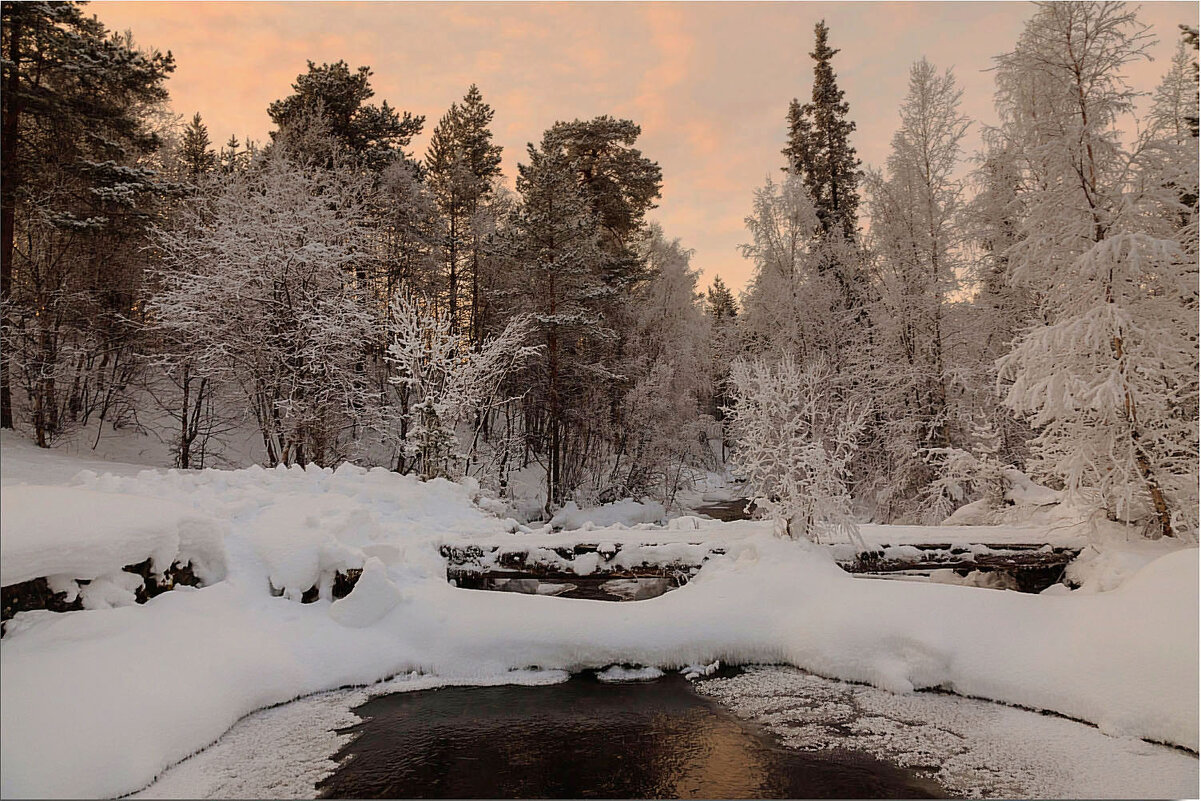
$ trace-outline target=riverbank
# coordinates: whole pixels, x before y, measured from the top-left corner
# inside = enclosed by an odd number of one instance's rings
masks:
[[[686,586],[655,599],[624,603],[464,590],[449,586],[440,547],[449,543],[558,540],[488,513],[496,506],[470,486],[416,480],[349,466],[329,470],[147,471],[119,475],[64,471],[57,486],[65,501],[80,490],[162,499],[213,519],[224,527],[225,578],[202,589],[178,588],[137,606],[17,615],[1,649],[3,796],[112,796],[144,788],[165,769],[217,740],[242,717],[258,709],[336,687],[370,684],[413,671],[464,684],[501,680],[514,670],[575,671],[624,663],[672,670],[714,662],[783,662],[832,678],[863,682],[897,694],[932,687],[1052,711],[1098,724],[1106,734],[1152,739],[1197,749],[1197,559],[1192,548],[1160,557],[1108,592],[1036,596],[967,587],[853,579],[822,549],[775,539],[761,524],[721,524],[691,530],[614,528],[605,537],[628,539],[673,533],[723,543],[724,556],[711,560]],[[22,501],[21,464],[41,454],[10,450],[4,442],[5,507]],[[364,570],[355,591],[338,601],[328,594],[334,574],[347,568]],[[39,483],[49,485],[47,469],[38,469]],[[300,603],[313,587],[317,601]]]
[[[693,690],[763,730],[784,748],[796,749],[829,766],[862,766],[865,756],[896,767],[900,773],[887,774],[896,795],[1037,798],[1195,798],[1198,784],[1198,759],[1179,749],[1105,735],[1095,728],[1075,721],[948,694],[924,693],[897,695],[866,686],[835,681],[784,666],[753,666],[692,681]],[[242,720],[210,748],[174,767],[134,798],[312,798],[343,765],[346,758],[358,752],[355,741],[364,729],[397,724],[390,718],[364,723],[363,705],[400,694],[429,694],[442,684],[436,676],[406,676],[379,685],[324,693],[255,713]],[[495,681],[528,691],[520,708],[534,713],[485,736],[506,743],[516,726],[518,737],[534,734],[538,721],[559,714],[575,720],[558,721],[563,730],[537,745],[542,759],[565,759],[558,745],[574,735],[572,726],[600,728],[627,720],[620,705],[609,708],[610,722],[590,720],[587,709],[563,710],[552,693],[541,701],[537,690],[570,681],[567,673],[520,671]],[[617,736],[594,757],[622,770],[623,744]],[[474,776],[497,792],[483,792],[483,797],[505,797],[498,789],[504,777]],[[421,707],[434,716],[446,715],[435,692]],[[706,749],[702,741],[688,740],[683,755]],[[342,778],[337,785],[354,788],[362,798],[367,788]],[[444,762],[450,770],[468,770],[479,766]],[[640,701],[657,693],[653,681],[643,691]],[[801,797],[821,797],[820,788],[811,786]],[[413,755],[404,751],[393,758],[403,762]],[[671,754],[672,742],[665,742],[659,750]]]

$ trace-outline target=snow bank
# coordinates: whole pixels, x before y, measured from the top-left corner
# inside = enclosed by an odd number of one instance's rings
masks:
[[[152,559],[152,569],[160,574],[176,562],[192,562],[195,574],[206,583],[218,581],[226,575],[221,526],[214,520],[178,503],[133,495],[107,493],[62,487],[18,486],[0,488],[0,526],[5,534],[0,539],[0,585],[7,586],[42,577],[89,580],[120,572],[123,567]]]
[[[81,488],[116,506],[138,503],[137,519],[163,520],[142,504],[152,497],[177,510],[202,511],[227,525],[228,578],[208,588],[165,593],[140,606],[68,614],[19,615],[0,652],[0,796],[114,796],[140,789],[166,768],[216,740],[246,713],[304,695],[419,671],[440,681],[478,682],[527,667],[563,672],[628,664],[666,670],[728,663],[785,662],[811,671],[899,692],[927,686],[1052,711],[1097,723],[1106,731],[1198,748],[1197,550],[1164,554],[1108,593],[1034,596],[957,586],[855,579],[838,568],[825,548],[773,539],[761,524],[707,524],[699,530],[611,531],[603,539],[633,545],[627,553],[669,558],[721,543],[727,554],[711,558],[686,586],[648,601],[617,603],[456,589],[448,584],[439,545],[501,543],[552,548],[570,535],[511,534],[509,525],[472,505],[473,488],[438,480],[424,484],[391,473],[347,466],[339,469],[146,472],[133,476],[81,476]],[[272,588],[300,589],[337,563],[362,565],[366,572],[357,591],[335,603],[327,595],[308,605],[272,595]],[[5,517],[5,540],[32,541],[41,517],[27,509],[14,525]],[[943,529],[912,533],[930,540]]]

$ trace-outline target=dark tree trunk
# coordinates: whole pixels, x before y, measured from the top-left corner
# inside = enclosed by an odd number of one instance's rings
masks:
[[[15,243],[15,207],[19,178],[16,163],[21,105],[19,88],[20,42],[22,34],[20,15],[14,14],[10,21],[9,39],[10,49],[7,58],[11,64],[9,75],[4,87],[3,120],[0,130],[0,172],[3,176],[0,186],[0,301],[7,327],[8,306],[11,298],[14,247]],[[0,428],[13,428],[9,359],[6,355],[0,355]]]

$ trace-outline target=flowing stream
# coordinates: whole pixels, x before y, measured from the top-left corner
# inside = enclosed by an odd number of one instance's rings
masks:
[[[323,797],[549,798],[715,798],[932,798],[946,795],[936,783],[863,753],[831,751],[816,754],[787,749],[766,731],[698,693],[678,674],[643,683],[602,683],[589,673],[552,686],[453,687],[372,698],[354,711],[364,721],[347,731],[357,736],[333,758],[343,764],[317,786]]]

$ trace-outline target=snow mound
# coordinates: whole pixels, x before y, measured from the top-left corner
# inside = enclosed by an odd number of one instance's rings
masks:
[[[653,501],[641,502],[628,499],[596,507],[581,510],[574,501],[569,501],[550,520],[551,527],[565,529],[581,529],[587,524],[601,528],[615,525],[632,526],[640,524],[660,522],[666,516],[666,511],[662,504]]]
[[[196,575],[207,584],[219,581],[226,573],[222,526],[217,521],[182,504],[134,495],[107,493],[64,487],[13,485],[0,488],[0,584],[7,586],[43,577],[90,580],[120,572],[123,567],[152,559],[152,569],[160,574],[176,562],[191,562]]]
[[[402,601],[402,591],[388,578],[385,566],[378,558],[371,557],[366,561],[361,575],[352,592],[346,597],[334,602],[329,609],[330,617],[344,626],[359,628],[369,626],[379,621]]]
[[[1004,469],[1002,473],[1008,485],[1005,494],[1005,499],[1015,505],[1036,506],[1047,506],[1060,503],[1063,498],[1063,492],[1054,490],[1034,482],[1031,478],[1021,471],[1015,468],[1010,467]]]

